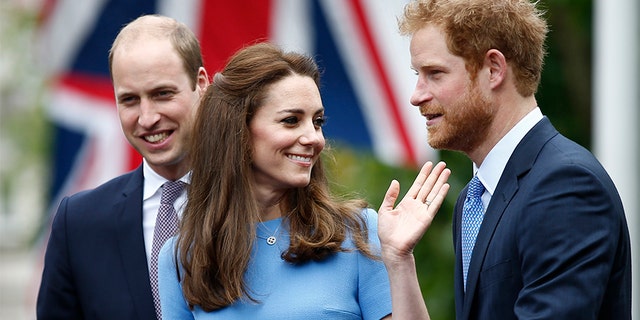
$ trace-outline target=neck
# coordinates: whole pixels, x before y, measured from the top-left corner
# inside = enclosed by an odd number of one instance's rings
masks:
[[[479,167],[487,155],[500,140],[519,122],[530,112],[536,108],[537,104],[534,96],[526,97],[522,97],[518,96],[519,99],[511,100],[503,102],[498,112],[492,122],[491,127],[487,136],[483,141],[483,143],[471,151],[467,152],[468,157]]]
[[[166,179],[170,181],[175,181],[186,175],[189,169],[186,165],[166,166],[156,166],[149,163],[150,168],[158,174]]]
[[[262,221],[266,221],[275,219],[281,217],[281,212],[280,208],[279,203],[278,203],[262,210]]]
[[[262,215],[261,217],[263,221],[271,220],[277,218],[281,216],[281,210],[280,203],[285,195],[284,191],[269,190],[265,190],[260,188],[255,188],[255,194],[258,206]]]

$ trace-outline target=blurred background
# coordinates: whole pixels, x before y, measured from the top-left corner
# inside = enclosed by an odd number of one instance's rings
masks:
[[[423,294],[433,319],[454,319],[451,211],[458,193],[471,177],[471,162],[461,153],[431,150],[427,145],[424,121],[408,102],[416,79],[409,67],[408,39],[398,36],[396,22],[407,0],[236,0],[232,1],[176,0],[0,0],[0,319],[35,319],[35,302],[52,213],[62,197],[95,186],[137,166],[140,160],[121,134],[108,72],[107,51],[121,26],[142,14],[155,13],[171,16],[189,25],[200,39],[206,67],[210,75],[221,68],[232,53],[248,43],[267,38],[291,50],[304,51],[314,56],[323,70],[322,93],[328,119],[325,134],[332,146],[327,158],[334,190],[342,194],[366,198],[376,210],[392,178],[400,181],[404,194],[422,162],[444,160],[452,167],[451,190],[443,208],[415,251]],[[547,0],[540,3],[552,28],[547,41],[548,53],[537,99],[542,110],[562,133],[594,152],[611,174],[623,198],[632,235],[634,274],[638,276],[638,216],[640,131],[636,127],[639,119],[640,29],[637,22],[640,12],[637,0]],[[638,281],[634,280],[634,297],[637,301]],[[633,316],[638,319],[637,305]]]

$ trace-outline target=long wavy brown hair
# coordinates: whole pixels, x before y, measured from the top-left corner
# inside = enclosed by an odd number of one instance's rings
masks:
[[[240,50],[230,60],[222,72],[217,74],[204,96],[197,114],[191,148],[192,176],[188,196],[189,200],[183,215],[178,245],[179,261],[183,267],[183,293],[190,307],[197,305],[206,311],[217,310],[245,297],[256,302],[244,280],[256,234],[256,224],[261,221],[261,213],[254,194],[252,163],[252,145],[249,124],[257,109],[261,107],[271,84],[294,74],[310,77],[319,85],[319,69],[312,58],[303,54],[283,52],[278,46],[266,43],[258,43]],[[307,186],[289,190],[280,202],[280,209],[290,228],[290,246],[282,254],[282,259],[291,264],[301,264],[311,261],[318,261],[345,250],[341,245],[347,236],[352,237],[357,250],[371,258],[376,258],[369,247],[366,224],[360,212],[368,205],[364,200],[341,200],[330,193],[321,158],[312,169],[310,182]]]

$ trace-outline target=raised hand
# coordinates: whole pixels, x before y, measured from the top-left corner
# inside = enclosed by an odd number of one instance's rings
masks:
[[[451,173],[443,161],[434,166],[432,162],[426,162],[421,169],[413,184],[398,205],[394,207],[400,191],[399,181],[392,181],[379,210],[378,233],[381,244],[383,260],[387,263],[397,262],[412,256],[413,249],[429,227],[432,221],[444,200],[449,188],[447,181]]]

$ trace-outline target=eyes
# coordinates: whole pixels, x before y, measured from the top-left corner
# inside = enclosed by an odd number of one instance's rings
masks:
[[[443,70],[434,68],[429,68],[421,72],[416,69],[412,68],[413,74],[416,76],[423,76],[429,79],[437,80],[444,72]]]
[[[122,97],[119,97],[118,100],[118,104],[126,106],[129,106],[135,104],[138,100],[138,98],[133,96],[126,96]]]
[[[322,115],[324,116],[319,117],[314,120],[314,125],[318,127],[323,127],[326,123],[327,119],[326,116]]]
[[[175,92],[171,90],[161,90],[159,91],[158,91],[153,94],[154,98],[159,99],[167,99],[175,95]]]
[[[171,100],[177,93],[175,90],[165,89],[161,89],[150,93],[149,98],[153,101],[157,101],[159,102]],[[118,98],[118,104],[125,106],[134,106],[140,103],[140,96],[131,94],[129,95],[123,95]]]
[[[303,116],[293,115],[285,118],[281,120],[281,124],[282,123],[288,126],[293,127],[297,125],[301,122],[303,121]],[[324,126],[327,120],[327,118],[323,115],[318,115],[313,117],[312,121],[314,126],[319,129],[320,128]]]

